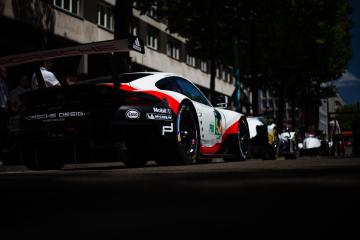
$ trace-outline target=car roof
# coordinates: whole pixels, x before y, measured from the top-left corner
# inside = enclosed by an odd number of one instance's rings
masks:
[[[157,79],[170,76],[177,76],[181,77],[182,76],[173,73],[161,72],[133,72],[129,73],[123,73],[118,75],[117,80],[121,82],[122,83],[127,83],[138,80],[142,78],[150,77],[154,77]],[[78,83],[76,84],[93,84],[100,83],[113,82],[113,78],[110,74],[106,76],[102,76],[85,80]]]

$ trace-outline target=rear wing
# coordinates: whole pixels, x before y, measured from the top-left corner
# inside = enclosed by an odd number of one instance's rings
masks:
[[[143,54],[145,53],[145,50],[143,42],[139,37],[131,36],[127,39],[113,40],[108,41],[96,42],[69,47],[48,50],[32,52],[22,54],[18,54],[9,56],[0,57],[0,66],[7,67],[29,63],[53,59],[66,57],[77,56],[87,54],[96,54],[116,52],[127,52],[133,50]]]

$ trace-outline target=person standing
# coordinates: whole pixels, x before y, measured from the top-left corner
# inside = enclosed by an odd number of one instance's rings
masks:
[[[334,118],[331,118],[329,122],[330,130],[330,139],[331,139],[333,144],[332,147],[332,152],[337,156],[339,156],[341,151],[340,152],[341,148],[340,144],[341,140],[341,131],[339,122]]]
[[[13,112],[17,112],[22,104],[22,103],[19,96],[30,89],[30,81],[28,77],[26,76],[22,76],[19,81],[18,86],[11,91],[10,94],[10,110]]]
[[[32,77],[32,81],[31,88],[33,89],[37,89],[42,86],[41,85],[40,83],[43,80],[44,83],[46,88],[51,87],[57,86],[61,86],[60,82],[58,81],[56,77],[50,70],[52,66],[52,62],[49,60],[47,60],[43,62],[40,68],[41,77],[40,75],[35,72]],[[40,80],[39,78],[43,77]]]

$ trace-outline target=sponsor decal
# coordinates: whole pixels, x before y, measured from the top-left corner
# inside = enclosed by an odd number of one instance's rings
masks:
[[[209,130],[210,128],[210,133],[215,134],[215,124],[214,123],[210,123]]]
[[[171,109],[167,108],[161,108],[153,107],[154,114],[155,113],[170,114],[171,114]]]
[[[130,109],[126,111],[125,116],[129,119],[136,119],[140,118],[140,112],[138,110],[134,109]]]
[[[30,121],[33,120],[41,120],[58,119],[62,119],[74,117],[84,117],[90,115],[88,112],[74,111],[70,112],[63,112],[53,113],[39,114],[26,116],[25,119]]]
[[[218,138],[220,138],[220,137],[224,132],[222,120],[222,117],[220,113],[216,110],[214,110],[214,112],[215,122],[210,123],[209,127],[210,131],[210,133],[214,135]]]
[[[146,118],[152,120],[160,120],[171,121],[172,119],[172,115],[159,114],[151,113],[146,113]]]
[[[170,126],[163,126],[162,129],[162,136],[165,136],[165,133],[172,133],[173,131],[173,123],[171,123]]]

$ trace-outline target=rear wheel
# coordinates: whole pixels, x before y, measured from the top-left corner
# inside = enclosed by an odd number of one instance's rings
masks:
[[[233,146],[229,146],[230,154],[234,154],[236,158],[224,158],[225,161],[244,161],[247,159],[248,153],[248,146],[250,141],[249,136],[249,132],[248,125],[246,119],[242,118],[241,118],[238,123],[238,132],[233,141],[232,140],[230,144]]]
[[[249,136],[249,132],[248,125],[246,119],[242,118],[241,118],[239,122],[238,129],[237,141],[238,147],[237,156],[239,160],[244,161],[246,160],[248,152]]]
[[[158,164],[164,165],[179,164],[192,164],[197,162],[199,155],[199,151],[200,137],[197,117],[195,111],[190,104],[185,102],[181,104],[179,110],[176,121],[176,133],[177,137],[176,141],[172,144],[167,144],[167,154],[162,156],[157,160]]]

